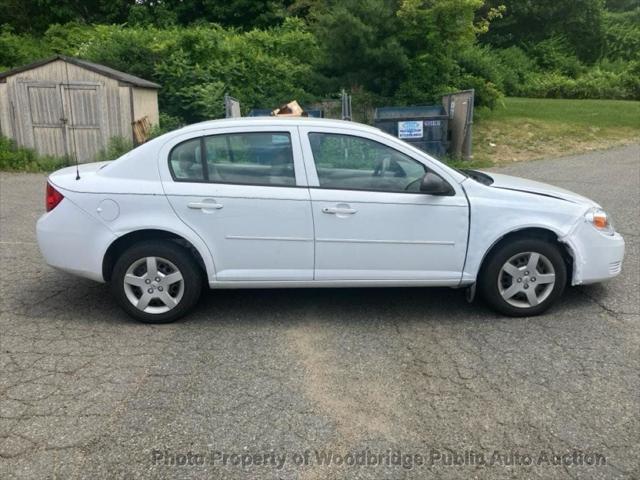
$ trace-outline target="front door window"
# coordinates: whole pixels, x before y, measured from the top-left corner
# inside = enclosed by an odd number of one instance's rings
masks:
[[[400,152],[378,142],[365,138],[346,135],[327,133],[309,133],[309,139],[315,162],[320,187],[330,189],[355,190],[365,190],[391,192],[418,192],[421,180],[426,173],[425,166]]]

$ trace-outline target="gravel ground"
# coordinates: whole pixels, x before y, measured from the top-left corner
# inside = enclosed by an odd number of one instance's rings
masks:
[[[640,145],[610,151],[514,165],[499,171],[554,183],[596,199],[610,212],[628,247],[622,275],[607,284],[570,289],[558,306],[544,316],[528,319],[501,318],[479,303],[466,304],[463,292],[446,289],[360,289],[209,292],[187,321],[164,326],[139,325],[125,316],[111,299],[107,287],[57,272],[45,265],[35,244],[34,223],[43,210],[44,175],[2,174],[0,178],[0,460],[0,479],[73,478],[310,478],[640,478],[640,249]],[[555,465],[555,455],[574,454],[563,459],[572,465]],[[320,455],[332,455],[330,465],[322,464]]]

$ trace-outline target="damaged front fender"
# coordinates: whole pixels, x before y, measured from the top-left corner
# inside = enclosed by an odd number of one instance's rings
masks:
[[[623,237],[616,232],[612,235],[602,233],[596,229],[583,218],[580,218],[566,235],[561,236],[557,239],[566,246],[569,253],[573,259],[573,271],[571,285],[577,285],[595,283],[613,278],[621,272],[625,249],[625,243]]]

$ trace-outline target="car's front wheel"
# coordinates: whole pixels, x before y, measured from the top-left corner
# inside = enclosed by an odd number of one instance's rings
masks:
[[[166,323],[174,321],[183,316],[197,303],[200,295],[202,282],[201,271],[191,254],[178,244],[168,241],[151,241],[134,245],[125,251],[116,261],[111,280],[111,288],[114,295],[125,311],[138,320],[147,323]]]
[[[544,312],[560,297],[566,284],[567,269],[563,256],[556,245],[540,239],[518,239],[503,245],[489,257],[481,273],[479,286],[485,300],[494,308],[500,312],[512,316],[533,316]]]

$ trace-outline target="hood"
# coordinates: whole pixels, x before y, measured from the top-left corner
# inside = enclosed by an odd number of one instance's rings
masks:
[[[505,189],[556,198],[574,203],[595,207],[601,207],[595,202],[585,197],[570,191],[544,183],[517,177],[491,172],[482,172],[491,177],[493,181],[489,188],[496,188]]]

